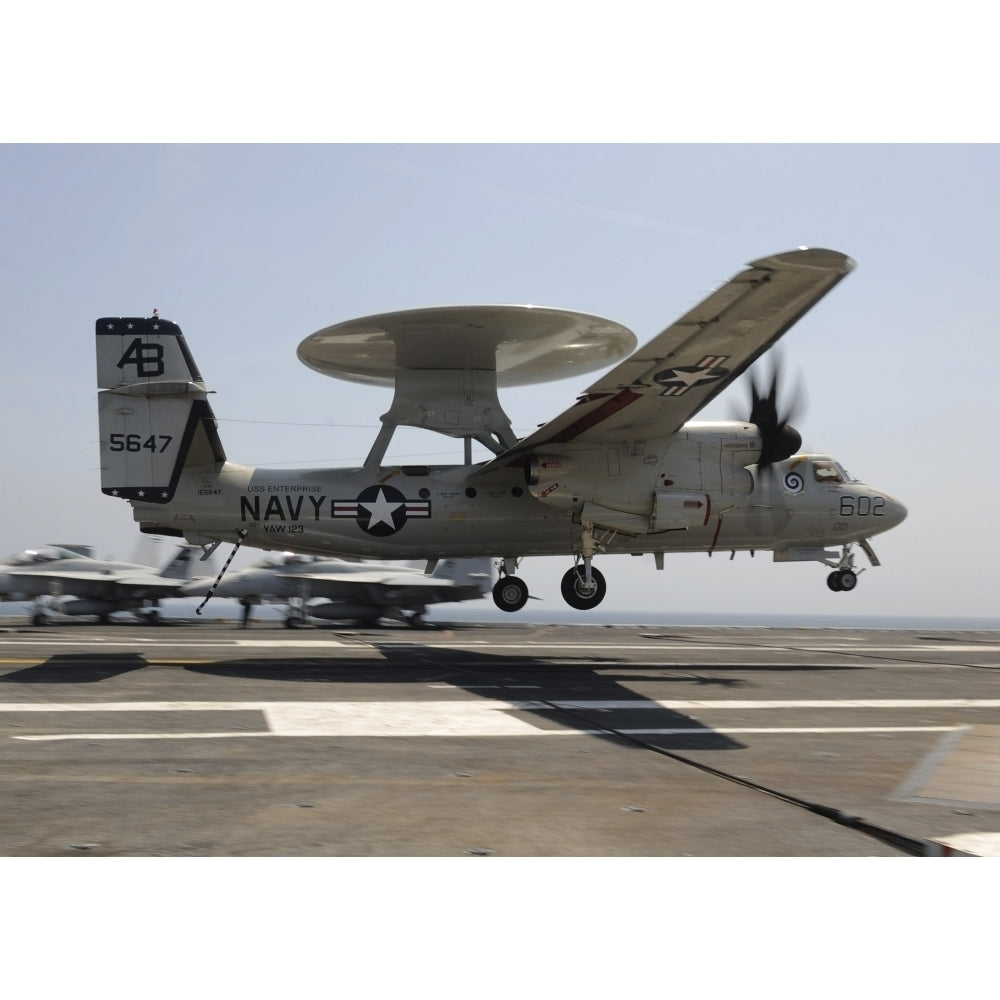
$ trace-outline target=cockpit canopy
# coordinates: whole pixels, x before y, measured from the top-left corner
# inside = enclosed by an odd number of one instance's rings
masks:
[[[812,460],[813,477],[816,482],[822,484],[841,484],[855,481],[840,464],[831,459],[823,457],[817,457]]]
[[[42,546],[42,547],[27,549],[8,557],[4,562],[9,565],[18,566],[27,566],[40,565],[59,560],[93,557],[93,549],[88,546],[76,546],[72,548],[66,546],[52,545]]]

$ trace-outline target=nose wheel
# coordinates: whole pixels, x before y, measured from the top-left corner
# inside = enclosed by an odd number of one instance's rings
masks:
[[[852,570],[847,569],[843,570],[838,570],[830,573],[827,579],[827,584],[830,590],[836,592],[845,592],[853,590],[857,584],[857,575]]]
[[[853,545],[849,543],[844,546],[839,564],[835,570],[827,576],[827,584],[830,590],[836,592],[850,592],[857,586],[859,572],[864,571],[855,569],[856,564],[853,552]],[[878,565],[878,562],[867,543],[863,543],[862,547],[874,565]],[[826,565],[835,565],[830,562]]]

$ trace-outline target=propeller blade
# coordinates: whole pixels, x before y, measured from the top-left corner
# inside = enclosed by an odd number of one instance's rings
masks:
[[[750,385],[751,393],[749,422],[756,425],[761,436],[762,444],[758,467],[762,474],[767,474],[773,464],[788,458],[801,449],[802,437],[789,421],[803,413],[803,392],[800,379],[786,404],[782,402],[781,388],[782,376],[781,371],[782,365],[779,358],[774,364],[769,384],[759,380],[754,372],[750,372]]]

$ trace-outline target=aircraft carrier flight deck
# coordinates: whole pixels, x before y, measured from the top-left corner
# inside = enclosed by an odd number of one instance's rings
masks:
[[[445,623],[433,628],[283,628],[281,621],[176,623],[54,624],[34,628],[25,618],[0,621],[0,856],[917,856],[997,854],[1000,837],[1000,633],[992,631],[876,630]]]

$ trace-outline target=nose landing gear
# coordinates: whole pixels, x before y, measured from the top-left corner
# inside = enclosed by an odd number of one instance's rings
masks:
[[[837,592],[844,592],[853,590],[857,583],[857,576],[855,572],[849,569],[837,570],[829,574],[827,578],[827,584],[830,590]]]
[[[850,592],[856,587],[861,570],[856,570],[852,542],[844,545],[841,558],[838,566],[827,578],[827,584],[830,590],[836,592]],[[868,543],[863,541],[862,547],[872,561],[874,565],[879,565]]]

